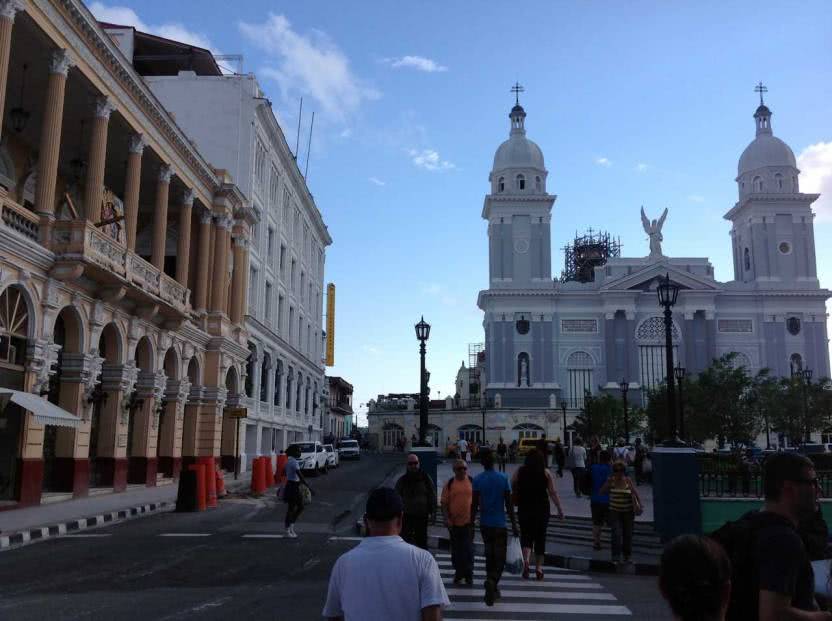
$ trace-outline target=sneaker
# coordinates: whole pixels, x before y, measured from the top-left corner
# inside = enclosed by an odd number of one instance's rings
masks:
[[[495,599],[496,586],[490,578],[485,581],[485,595],[484,599],[487,606],[493,606]]]
[[[288,537],[292,538],[296,538],[298,536],[294,529],[293,525],[292,525],[287,529],[287,533]]]

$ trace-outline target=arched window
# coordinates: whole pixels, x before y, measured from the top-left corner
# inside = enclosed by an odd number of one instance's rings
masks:
[[[255,362],[257,357],[256,349],[253,343],[249,343],[248,347],[249,351],[249,354],[246,365],[245,392],[247,397],[252,398],[254,397]]]
[[[583,408],[585,395],[592,392],[594,360],[590,354],[584,351],[575,351],[568,356],[567,363],[567,374],[568,378],[567,391],[567,397],[571,408]]]
[[[640,381],[645,388],[652,389],[664,382],[666,377],[665,327],[663,317],[653,316],[647,318],[637,326],[635,336],[639,352],[639,359]],[[671,337],[673,345],[673,355],[675,360],[679,360],[678,345],[681,341],[681,333],[674,321],[671,328]]]
[[[753,178],[753,190],[756,192],[762,192],[763,190],[763,181],[761,177],[758,176]]]
[[[752,368],[750,359],[748,355],[744,353],[738,352],[733,352],[732,351],[733,355],[731,363],[734,369],[738,369],[745,368],[746,371],[750,373]]]
[[[24,366],[27,347],[28,327],[29,316],[27,303],[20,288],[16,286],[9,286],[0,295],[0,363],[11,365],[17,371],[22,371]]]
[[[386,423],[383,428],[383,447],[386,449],[393,449],[398,448],[401,439],[404,435],[404,430],[400,425],[393,423]]]
[[[542,184],[541,177],[536,175],[535,180],[535,189],[538,193],[542,191]]]
[[[482,438],[482,427],[474,424],[467,424],[458,428],[458,439],[464,439],[469,442],[481,442]]]
[[[288,366],[286,385],[286,399],[285,406],[288,410],[292,410],[293,380],[294,382],[293,369],[291,366]]]
[[[303,384],[302,375],[298,372],[297,383],[296,398],[295,409],[298,413],[302,413],[303,410],[301,408],[303,389]]]
[[[269,353],[264,353],[260,376],[260,383],[259,398],[261,402],[268,402],[268,383],[271,366],[271,359]]]
[[[744,258],[744,268],[747,272],[751,270],[751,266],[750,253],[749,248],[746,247],[743,254]]]
[[[498,192],[500,193],[504,192],[505,188],[505,181],[504,177],[500,177],[498,180]]]
[[[515,182],[515,188],[519,190],[524,190],[525,188],[525,179],[524,175],[520,174],[519,173],[516,177]]]

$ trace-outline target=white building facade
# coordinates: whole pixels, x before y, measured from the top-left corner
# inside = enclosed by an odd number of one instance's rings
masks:
[[[244,467],[259,455],[272,455],[295,441],[322,437],[322,413],[327,406],[323,356],[324,333],[323,318],[325,249],[333,242],[271,108],[254,75],[203,75],[181,71],[178,75],[146,77],[150,87],[202,151],[219,166],[226,168],[237,182],[258,219],[252,231],[248,280],[248,313],[246,319],[251,354],[245,384],[248,416],[240,421],[240,454]]]

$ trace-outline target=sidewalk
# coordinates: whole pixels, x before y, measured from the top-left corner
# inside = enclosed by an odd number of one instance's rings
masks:
[[[153,487],[147,487],[143,485],[129,485],[126,491],[118,493],[108,493],[25,508],[0,512],[0,549],[15,547],[22,544],[96,526],[113,524],[128,519],[174,509],[178,488],[176,481]],[[242,473],[239,480],[234,481],[233,474],[226,474],[224,479],[227,493],[241,493],[250,487],[250,473]]]

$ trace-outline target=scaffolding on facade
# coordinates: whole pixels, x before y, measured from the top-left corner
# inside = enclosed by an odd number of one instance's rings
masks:
[[[564,247],[564,269],[561,275],[561,282],[575,281],[583,283],[595,281],[595,268],[605,265],[609,258],[620,256],[622,246],[619,238],[614,238],[608,233],[604,231],[594,231],[590,228],[585,235],[580,236],[576,233],[572,243]]]

